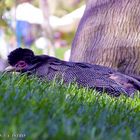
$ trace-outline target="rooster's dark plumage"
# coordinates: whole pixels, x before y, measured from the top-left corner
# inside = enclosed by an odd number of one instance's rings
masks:
[[[129,96],[133,96],[135,92],[140,90],[140,82],[134,78],[116,71],[110,68],[98,65],[94,65],[86,63],[82,63],[68,62],[60,60],[56,58],[45,55],[38,55],[40,56],[34,55],[34,54],[31,50],[27,49],[18,48],[9,54],[8,59],[9,64],[14,67],[14,70],[22,73],[25,72],[31,72],[29,73],[45,79],[52,80],[57,77],[61,78],[66,83],[76,82],[78,85],[95,89],[98,91],[102,92],[104,91],[111,95],[115,96],[119,96],[121,93],[126,95]]]

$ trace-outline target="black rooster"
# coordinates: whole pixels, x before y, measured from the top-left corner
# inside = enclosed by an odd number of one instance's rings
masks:
[[[35,75],[44,79],[52,80],[57,77],[60,77],[57,79],[63,79],[64,83],[67,83],[76,82],[78,85],[95,89],[98,91],[102,92],[106,92],[111,95],[115,96],[119,96],[121,93],[126,95],[129,96],[133,96],[135,92],[140,90],[140,82],[134,78],[116,71],[110,68],[98,65],[94,65],[86,63],[81,63],[69,62],[63,61],[53,57],[51,57],[47,55],[34,55],[33,51],[26,49],[18,48],[10,53],[8,57],[8,61],[12,68],[6,70],[9,71],[14,71],[22,73],[27,73]]]

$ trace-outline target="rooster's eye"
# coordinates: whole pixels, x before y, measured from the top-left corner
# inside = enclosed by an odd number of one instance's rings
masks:
[[[25,61],[21,61],[17,62],[17,64],[15,66],[15,67],[20,68],[25,68],[27,65]]]

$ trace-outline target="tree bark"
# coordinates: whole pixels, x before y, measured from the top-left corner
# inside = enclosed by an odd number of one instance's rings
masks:
[[[75,61],[86,62],[94,64],[104,65],[115,69],[119,71],[127,74],[131,74],[140,75],[140,0],[88,0],[86,8],[83,16],[81,20],[74,39],[72,45],[71,56],[70,61]]]

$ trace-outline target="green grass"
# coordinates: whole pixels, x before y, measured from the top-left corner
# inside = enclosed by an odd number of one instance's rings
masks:
[[[21,134],[26,136],[20,139],[33,140],[47,140],[45,139],[52,140],[105,140],[139,140],[140,136],[140,99],[138,94],[134,99],[125,97],[113,98],[105,94],[100,94],[93,90],[89,90],[85,88],[79,88],[75,85],[69,85],[65,86],[60,83],[56,84],[55,82],[48,83],[48,82],[41,81],[36,78],[29,78],[25,75],[21,76],[9,74],[0,74],[0,138],[5,140],[10,139],[19,139],[20,136],[15,136]]]

